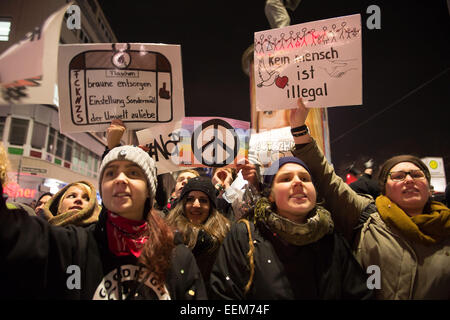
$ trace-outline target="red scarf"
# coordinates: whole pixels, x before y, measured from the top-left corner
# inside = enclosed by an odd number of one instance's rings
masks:
[[[144,245],[148,238],[147,234],[148,226],[147,222],[143,220],[137,221],[125,218],[108,211],[107,214],[107,232],[109,248],[116,256],[134,255],[135,257],[139,257],[142,251]]]

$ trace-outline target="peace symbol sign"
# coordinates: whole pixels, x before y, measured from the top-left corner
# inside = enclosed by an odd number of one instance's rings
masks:
[[[203,165],[214,167],[222,167],[232,163],[238,154],[239,148],[239,139],[233,127],[227,122],[221,119],[211,119],[204,122],[194,130],[191,139],[191,147],[194,153],[195,158]],[[208,141],[205,144],[204,141]]]

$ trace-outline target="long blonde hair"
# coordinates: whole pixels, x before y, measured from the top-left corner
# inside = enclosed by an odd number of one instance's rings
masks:
[[[209,249],[213,251],[218,248],[225,238],[230,229],[230,221],[224,216],[210,203],[210,212],[206,221],[201,225],[194,224],[188,220],[184,213],[185,205],[187,201],[187,197],[184,197],[169,213],[166,218],[167,223],[180,231],[183,236],[185,244],[191,249],[195,247],[199,231],[202,230],[209,234],[214,241],[212,248]]]
[[[61,197],[58,204],[57,215],[64,213],[65,212],[61,212],[61,209],[63,202],[67,195],[70,188],[71,189],[73,187],[77,187],[89,194],[89,198],[94,197],[96,197],[96,195],[94,194],[89,186],[85,184],[80,182],[75,182],[77,183],[74,183],[69,186]]]
[[[0,181],[2,186],[5,186],[8,181],[8,177],[7,173],[9,172],[11,167],[10,162],[5,149],[2,142],[0,142]]]

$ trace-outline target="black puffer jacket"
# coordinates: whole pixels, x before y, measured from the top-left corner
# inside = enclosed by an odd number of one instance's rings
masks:
[[[250,222],[251,235],[255,248],[253,256],[255,269],[254,277],[249,292],[245,294],[244,289],[250,277],[249,259],[247,255],[249,248],[249,235],[245,224],[239,222],[233,225],[220,250],[212,271],[210,284],[213,292],[210,298],[217,299],[281,300],[300,299],[368,299],[372,297],[372,292],[367,289],[366,282],[367,276],[352,255],[344,238],[335,232],[326,235],[315,243],[299,246],[289,244],[271,231],[263,222],[258,222],[256,226]]]
[[[191,251],[183,243],[175,246],[171,263],[165,282],[166,295],[161,287],[153,287],[151,277],[145,281],[135,281],[139,268],[135,256],[118,257],[109,252],[106,234],[106,214],[102,211],[98,222],[85,228],[72,226],[62,227],[51,226],[44,220],[30,216],[20,210],[8,210],[3,200],[0,204],[0,278],[0,298],[53,299],[167,299],[194,300],[207,298],[203,280]]]

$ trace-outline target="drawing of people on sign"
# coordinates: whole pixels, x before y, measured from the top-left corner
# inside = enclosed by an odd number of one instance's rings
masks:
[[[60,49],[60,63],[59,78],[60,108],[66,111],[60,113],[61,132],[102,131],[106,129],[112,119],[121,119],[129,129],[143,129],[154,123],[167,123],[181,120],[184,116],[184,105],[180,47],[175,45],[131,44],[87,44],[83,45],[63,45]]]
[[[362,70],[361,47],[361,19],[359,14],[311,22],[258,32],[255,33],[254,52],[254,64],[256,107],[257,111],[269,111],[295,108],[297,99],[301,96],[308,107],[323,107],[357,105],[362,104]]]
[[[225,118],[189,117],[182,120],[181,136],[179,146],[179,159],[181,159],[180,165],[197,167],[201,166],[214,167],[234,166],[244,160],[248,155],[248,148],[250,133],[250,124],[248,122]]]

